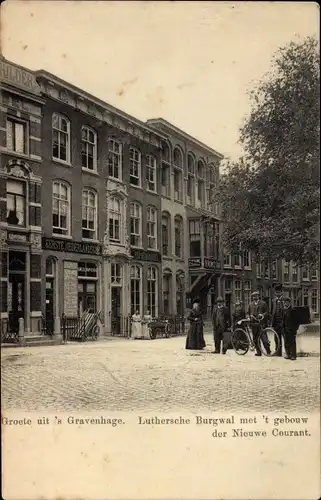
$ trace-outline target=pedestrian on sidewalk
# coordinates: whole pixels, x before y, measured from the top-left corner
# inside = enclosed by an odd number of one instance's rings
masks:
[[[133,339],[139,339],[143,338],[142,327],[142,322],[141,317],[138,310],[132,315],[131,322],[132,320],[131,337]]]
[[[290,360],[296,360],[296,341],[297,327],[294,315],[294,311],[291,305],[291,300],[288,296],[284,298],[283,323],[284,345],[286,354],[285,355],[285,359]]]
[[[284,305],[283,288],[281,284],[277,284],[275,287],[275,297],[272,302],[271,321],[272,327],[277,333],[279,337],[279,347],[274,356],[282,357],[282,339],[284,336]]]
[[[222,345],[222,354],[226,354],[227,349],[228,345],[227,333],[230,327],[230,314],[228,308],[224,304],[223,297],[218,297],[212,313],[213,336],[214,338],[214,349],[213,353],[218,355],[221,351],[221,343]]]
[[[205,347],[204,332],[204,326],[203,319],[200,307],[200,299],[196,298],[193,302],[192,309],[187,319],[191,323],[188,331],[185,348],[191,350],[201,350]]]

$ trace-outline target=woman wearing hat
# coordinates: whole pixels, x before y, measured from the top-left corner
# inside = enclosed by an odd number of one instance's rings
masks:
[[[205,343],[203,330],[204,326],[203,325],[203,320],[200,308],[200,301],[198,298],[193,301],[192,309],[187,319],[190,321],[190,325],[186,340],[186,349],[193,350],[201,350],[205,347]]]

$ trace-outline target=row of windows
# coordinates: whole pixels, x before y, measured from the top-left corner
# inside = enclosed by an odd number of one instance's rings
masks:
[[[206,202],[206,198],[214,187],[216,173],[213,164],[206,167],[203,160],[199,160],[196,168],[196,160],[190,152],[188,158],[187,199],[188,204],[194,204],[195,192],[195,178],[198,178],[197,198],[202,206]],[[54,113],[52,117],[52,155],[54,159],[69,164],[71,160],[71,144],[70,121],[60,114]],[[83,169],[97,171],[98,156],[97,141],[97,132],[88,126],[81,126],[81,161]],[[7,148],[12,151],[28,154],[27,130],[27,123],[11,118],[7,118]],[[108,176],[120,180],[122,179],[122,143],[111,138],[108,142]],[[130,183],[135,186],[141,187],[143,183],[142,174],[142,156],[140,151],[136,148],[130,146],[129,157]],[[176,147],[173,154],[174,162],[174,196],[177,201],[182,201],[183,153]],[[157,191],[156,168],[156,159],[151,155],[146,155],[146,172],[145,179],[147,189],[153,192]],[[163,165],[162,172],[162,194],[168,196],[170,187],[170,170],[168,165]],[[166,151],[164,157],[168,158]],[[205,187],[206,183],[208,187],[206,191]]]

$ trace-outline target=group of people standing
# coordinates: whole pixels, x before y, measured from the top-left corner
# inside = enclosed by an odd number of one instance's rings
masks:
[[[258,341],[261,330],[270,324],[278,334],[280,341],[278,348],[274,355],[277,356],[282,356],[282,344],[284,345],[285,355],[285,359],[296,360],[296,333],[298,325],[294,324],[291,303],[291,299],[283,296],[282,289],[282,285],[275,286],[275,297],[272,302],[272,310],[269,312],[268,306],[264,300],[260,299],[259,292],[255,290],[251,295],[251,301],[246,312],[240,301],[235,304],[235,308],[231,318],[229,309],[224,304],[223,297],[218,297],[212,312],[212,320],[214,343],[214,354],[225,354],[230,344],[230,332],[234,329],[237,322],[248,317],[251,321],[251,327],[256,351],[255,356],[261,356],[262,354]],[[186,349],[199,350],[203,349],[206,345],[204,338],[204,324],[200,306],[200,301],[198,298],[193,301],[193,307],[188,317],[190,325],[186,341]],[[269,354],[269,346],[267,341],[266,350]]]
[[[152,317],[149,311],[142,317],[139,313],[139,311],[137,311],[132,315],[131,320],[131,334],[130,338],[135,339],[150,339],[150,330],[148,325],[152,321]]]

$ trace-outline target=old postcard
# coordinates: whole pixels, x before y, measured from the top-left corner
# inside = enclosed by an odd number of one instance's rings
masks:
[[[320,497],[320,291],[319,257],[320,221],[319,123],[320,105],[319,16],[317,5],[311,2],[22,1],[9,0],[1,4],[0,213],[0,297],[2,429],[2,497],[7,500],[313,500]]]

